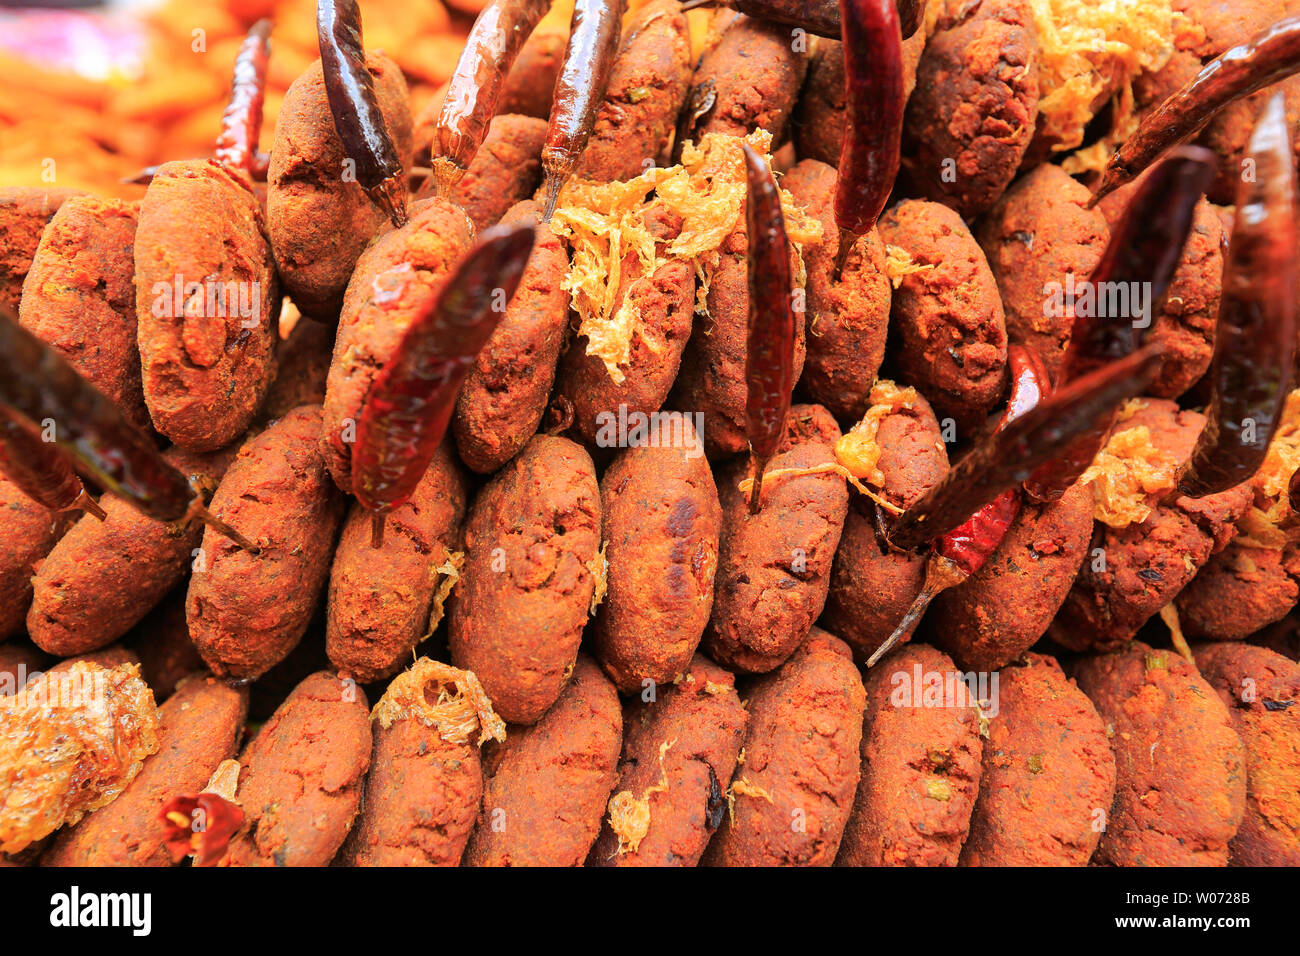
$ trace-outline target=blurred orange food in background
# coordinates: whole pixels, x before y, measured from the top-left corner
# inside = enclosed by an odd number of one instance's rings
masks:
[[[272,48],[261,148],[270,149],[279,108],[288,85],[319,55],[315,30],[315,0],[137,0],[83,11],[7,10],[0,13],[0,186],[51,184],[129,198],[140,197],[144,188],[119,182],[148,166],[168,160],[210,156],[229,89],[234,58],[246,28],[263,15],[273,18]],[[473,18],[487,0],[377,0],[362,0],[366,48],[382,50],[400,64],[411,86],[413,110],[418,111],[452,73]]]

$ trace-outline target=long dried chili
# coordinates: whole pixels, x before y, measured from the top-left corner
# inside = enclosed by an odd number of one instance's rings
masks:
[[[1012,486],[978,509],[965,522],[932,542],[923,588],[892,633],[870,657],[866,666],[872,666],[908,633],[937,594],[946,589],[960,584],[979,571],[1000,545],[1020,511],[1022,503],[1020,489]],[[1011,344],[1007,350],[1011,384],[1007,405],[998,427],[999,431],[1029,412],[1046,398],[1051,382],[1041,356],[1021,344]]]
[[[551,5],[551,0],[492,0],[482,10],[475,21],[446,90],[441,113],[434,132],[431,153],[431,163],[439,194],[445,196],[466,171],[486,136],[510,70],[521,48]]]
[[[1300,71],[1300,16],[1291,16],[1275,23],[1246,42],[1230,49],[1203,67],[1195,77],[1144,116],[1137,131],[1125,141],[1109,162],[1092,199],[1093,204],[1117,188],[1132,180],[1167,149],[1194,136],[1221,110],[1230,104]]]
[[[836,271],[837,276],[851,247],[874,227],[893,188],[899,167],[905,101],[901,34],[898,12],[892,0],[840,0],[843,23],[843,51],[846,81],[846,131],[840,154],[834,209],[835,220],[841,234]]]
[[[1058,386],[1134,352],[1144,341],[1172,281],[1193,222],[1196,205],[1216,173],[1214,155],[1201,147],[1181,146],[1171,151],[1136,189],[1096,267],[1080,289],[1094,301],[1092,309],[1076,304],[1070,339],[1059,373]],[[1025,485],[1026,492],[1036,501],[1057,501],[1091,463],[1107,438],[1112,422],[1105,421],[1054,460],[1045,464]],[[1111,292],[1122,293],[1131,314],[1135,295],[1145,300],[1143,315],[1098,315],[1100,303],[1111,300]]]
[[[235,530],[210,513],[188,478],[163,459],[150,439],[128,422],[111,400],[86,380],[58,353],[0,309],[0,403],[33,424],[51,419],[56,423],[55,442],[99,486],[119,496],[150,517],[162,521],[179,521],[197,518],[247,550],[257,552],[257,548]]]
[[[815,35],[836,40],[841,39],[841,16],[839,0],[722,0],[722,4],[752,17],[803,29]],[[921,25],[923,5],[919,0],[895,0],[903,39],[911,37]],[[687,0],[682,5],[683,10],[712,5],[720,0]]]
[[[462,383],[476,357],[496,327],[517,286],[533,246],[535,231],[530,223],[488,228],[454,269],[424,311],[408,326],[394,355],[376,377],[358,425],[352,457],[355,495],[374,515],[372,546],[381,547],[385,516],[408,499],[420,481],[446,431]]]
[[[1223,491],[1251,477],[1262,464],[1281,415],[1291,381],[1295,352],[1295,288],[1297,259],[1296,182],[1291,136],[1282,93],[1272,95],[1261,114],[1244,153],[1254,163],[1255,177],[1238,185],[1236,210],[1225,270],[1210,377],[1214,387],[1208,417],[1178,490],[1196,498]]]
[[[547,135],[541,155],[545,176],[545,199],[542,222],[551,221],[560,190],[571,174],[590,137],[596,114],[603,100],[618,47],[625,0],[577,0],[572,17],[570,34],[562,67],[556,82]]]
[[[363,46],[361,16],[357,0],[317,0],[317,33],[327,96],[335,128],[347,155],[355,164],[356,179],[374,203],[386,213],[394,226],[399,227],[407,222],[405,177],[400,158],[378,102]]]
[[[271,21],[263,17],[251,27],[236,56],[230,101],[224,111],[214,153],[216,160],[232,168],[242,170],[254,177],[258,156],[258,143],[262,123],[270,45]]]
[[[763,471],[781,443],[794,385],[795,341],[798,318],[795,314],[789,244],[782,211],[780,190],[766,161],[747,144],[742,144],[747,178],[746,220],[747,225],[748,323],[745,374],[747,388],[746,429],[752,455],[753,481],[749,504],[750,514],[760,511]]]
[[[907,510],[889,532],[890,543],[899,549],[914,550],[960,527],[977,510],[1027,479],[1040,464],[1056,457],[1076,441],[1110,419],[1121,404],[1147,387],[1157,374],[1164,357],[1161,345],[1153,344],[1067,384],[959,460],[943,479]]]
[[[4,407],[0,405],[0,470],[28,497],[47,509],[56,512],[81,509],[103,521],[106,513],[89,494],[64,453],[34,433],[28,425]]]

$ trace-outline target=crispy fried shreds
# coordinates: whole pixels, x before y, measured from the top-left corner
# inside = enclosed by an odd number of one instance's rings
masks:
[[[839,462],[829,462],[802,468],[781,468],[765,471],[763,489],[770,489],[776,482],[792,478],[820,474],[837,474],[846,479],[854,488],[889,512],[895,514],[901,514],[903,510],[881,496],[864,484],[847,468]],[[747,500],[754,484],[753,477],[746,477],[738,482],[737,487]]]
[[[595,583],[589,607],[589,615],[594,617],[608,590],[608,572],[609,566],[606,554],[608,542],[602,542],[600,549],[586,565],[587,569],[594,575]]]
[[[1175,602],[1171,602],[1160,609],[1159,615],[1170,631],[1172,646],[1195,668],[1196,666],[1194,658],[1182,629]]]
[[[413,719],[437,730],[442,739],[452,743],[465,743],[477,732],[479,746],[489,739],[504,741],[506,734],[505,724],[496,714],[486,693],[473,672],[454,668],[447,664],[421,657],[408,669],[392,679],[385,693],[372,710],[372,717],[386,730],[397,720]]]
[[[735,823],[734,811],[736,794],[753,798],[763,799],[770,803],[774,803],[771,793],[761,786],[750,783],[746,778],[742,776],[733,780],[726,793],[730,823]],[[738,764],[744,761],[738,760]]]
[[[0,697],[0,852],[15,853],[66,824],[76,824],[84,815],[111,802],[139,772],[146,757],[158,750],[158,713],[152,692],[140,677],[138,664],[124,664],[110,670],[94,663],[78,662],[66,671],[40,674],[11,696]]]
[[[718,248],[740,223],[746,183],[741,142],[747,142],[770,162],[771,135],[759,129],[744,139],[726,134],[706,134],[699,144],[684,143],[681,164],[667,168],[652,167],[631,180],[606,183],[573,179],[561,191],[551,229],[571,247],[571,266],[563,284],[579,317],[579,333],[588,338],[587,354],[600,357],[614,382],[622,383],[630,359],[633,336],[640,333],[641,316],[630,296],[615,307],[625,256],[633,251],[641,265],[641,275],[649,276],[672,259],[689,262],[698,276],[697,309],[708,314],[703,303],[719,259]],[[798,281],[802,286],[804,275],[801,251],[804,245],[821,241],[821,222],[808,216],[783,189],[782,202],[787,232],[799,258]],[[667,209],[683,222],[678,236],[658,246],[649,223]]]
[[[1115,431],[1079,480],[1091,487],[1094,503],[1094,518],[1114,528],[1121,528],[1144,521],[1154,508],[1154,496],[1176,487],[1180,463],[1176,457],[1156,447],[1151,440],[1150,430],[1145,425]]]
[[[1265,511],[1256,506],[1252,506],[1237,523],[1237,534],[1233,540],[1235,544],[1244,547],[1252,547],[1279,551],[1284,550],[1289,542],[1289,536],[1272,516],[1271,511]]]
[[[1292,477],[1300,466],[1300,389],[1295,389],[1287,397],[1280,420],[1271,440],[1263,463],[1251,481],[1259,497],[1266,499],[1265,518],[1276,527],[1286,527],[1290,522],[1291,509],[1288,490]]]
[[[614,855],[635,852],[648,832],[651,820],[650,799],[653,794],[666,791],[668,787],[667,773],[663,766],[664,755],[677,743],[675,738],[660,744],[658,758],[661,774],[660,781],[646,789],[640,798],[636,798],[630,790],[620,791],[610,798],[608,805],[610,828],[618,837],[619,843]]]
[[[1073,149],[1083,142],[1085,128],[1109,98],[1118,129],[1132,118],[1132,80],[1141,73],[1161,70],[1175,50],[1170,38],[1172,14],[1170,0],[1030,0],[1039,47],[1038,72],[1040,90],[1039,109],[1040,134],[1047,137],[1056,153]]]
[[[839,439],[835,448],[836,459],[850,474],[876,489],[882,489],[886,478],[877,466],[882,450],[877,439],[880,423],[901,408],[911,409],[917,401],[917,391],[910,387],[901,387],[889,380],[878,379],[869,393],[870,405],[863,418]]]
[[[223,855],[231,838],[243,825],[246,816],[235,801],[240,767],[238,760],[228,759],[218,765],[204,791],[198,794],[182,794],[170,798],[161,809],[159,817],[164,827],[164,842],[174,862],[178,863],[189,855],[194,857],[193,866],[214,866]]]
[[[887,244],[885,248],[886,254],[884,265],[884,271],[893,289],[898,289],[901,285],[904,278],[909,275],[933,270],[936,266],[931,263],[918,263],[907,250],[899,246]]]
[[[434,569],[434,573],[443,576],[434,593],[429,619],[425,633],[421,639],[421,643],[431,637],[444,616],[446,600],[458,582],[466,559],[466,553],[459,551],[445,551],[446,557],[445,561]]]

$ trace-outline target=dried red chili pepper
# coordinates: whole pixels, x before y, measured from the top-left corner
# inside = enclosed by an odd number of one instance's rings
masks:
[[[846,81],[846,131],[840,154],[834,212],[841,239],[835,271],[838,275],[853,244],[873,228],[893,188],[900,164],[903,118],[905,106],[901,33],[898,12],[892,0],[840,0],[844,34],[843,47]]]
[[[511,68],[521,48],[550,7],[552,0],[492,0],[482,10],[475,21],[444,95],[443,106],[433,137],[431,163],[439,194],[446,196],[468,168],[486,135]]]
[[[206,791],[198,794],[184,794],[172,797],[161,808],[159,816],[164,832],[163,841],[175,864],[190,855],[194,856],[194,867],[214,866],[225,852],[230,839],[243,825],[245,818],[242,809],[217,793]]]
[[[868,659],[867,666],[872,666],[907,634],[939,592],[962,583],[979,570],[1000,545],[1020,511],[1022,502],[1019,488],[1011,487],[978,509],[961,525],[932,542],[923,588],[892,633]],[[1007,349],[1011,383],[1007,406],[998,427],[998,432],[1037,406],[1048,394],[1050,379],[1041,357],[1034,351],[1020,344],[1013,344]]]
[[[101,487],[121,497],[148,516],[161,521],[201,520],[245,549],[256,553],[258,549],[232,528],[210,513],[189,479],[160,456],[152,441],[127,421],[112,401],[82,377],[62,356],[18,324],[12,316],[0,308],[0,403],[31,424],[51,419],[56,422],[55,443]]]
[[[347,154],[355,163],[357,180],[375,204],[386,213],[396,228],[407,222],[405,177],[401,162],[376,97],[373,79],[367,67],[362,37],[361,15],[357,0],[317,0],[317,32],[327,96],[335,128]]]
[[[545,202],[542,222],[551,221],[560,190],[571,174],[589,139],[597,112],[603,100],[618,47],[625,4],[624,0],[577,0],[572,17],[570,34],[562,67],[556,83],[547,135],[541,156],[545,177]]]
[[[30,427],[4,407],[0,405],[0,470],[28,497],[47,509],[56,512],[81,509],[103,521],[107,514],[89,494],[64,453],[34,434]]]
[[[794,385],[794,359],[797,319],[793,305],[793,287],[789,245],[782,212],[780,191],[766,161],[746,143],[742,143],[747,179],[746,220],[747,224],[748,322],[745,374],[747,387],[746,428],[752,456],[753,484],[748,505],[751,515],[760,511],[763,472],[767,462],[775,455],[783,435]]]
[[[375,379],[358,426],[352,456],[355,496],[373,515],[372,547],[381,547],[386,514],[406,501],[419,483],[445,433],[463,381],[475,359],[497,325],[516,288],[532,248],[535,232],[531,223],[488,228],[450,274],[427,307],[407,328],[395,353]]]
[[[841,39],[841,14],[838,0],[687,0],[682,5],[683,11],[716,4],[724,5],[756,18],[800,28],[815,35],[837,40]],[[903,39],[911,37],[921,24],[922,4],[915,0],[895,0]]]
[[[1069,383],[1019,418],[1011,422],[957,462],[943,479],[905,512],[889,532],[890,544],[904,550],[916,549],[962,526],[972,513],[1027,479],[1039,465],[1058,456],[1081,436],[1109,420],[1121,403],[1145,389],[1157,374],[1163,359],[1163,349],[1157,342]]]
[[[1213,153],[1199,147],[1181,146],[1168,153],[1139,186],[1114,229],[1100,260],[1083,285],[1096,302],[1104,289],[1146,290],[1146,323],[1140,327],[1129,317],[1099,316],[1077,307],[1057,385],[1074,380],[1138,349],[1148,334],[1151,317],[1157,314],[1174,275],[1194,218],[1195,207],[1216,173]],[[1058,457],[1042,466],[1025,485],[1025,490],[1035,501],[1057,501],[1087,468],[1105,442],[1112,423],[1106,420]]]
[[[1275,23],[1246,42],[1230,49],[1203,67],[1195,77],[1144,116],[1137,131],[1125,141],[1108,163],[1092,200],[1092,204],[1133,179],[1167,149],[1194,136],[1224,107],[1300,71],[1300,17],[1292,16]]]
[[[241,44],[235,60],[231,97],[222,117],[221,130],[217,139],[214,158],[227,166],[253,174],[262,120],[270,46],[271,20],[263,18],[254,24]]]
[[[1211,371],[1213,394],[1206,422],[1179,487],[1179,493],[1195,497],[1218,493],[1245,481],[1259,470],[1280,419],[1290,384],[1295,354],[1295,288],[1297,259],[1296,182],[1292,144],[1282,93],[1273,94],[1261,113],[1244,153],[1257,170],[1253,180],[1240,183],[1223,285]]]

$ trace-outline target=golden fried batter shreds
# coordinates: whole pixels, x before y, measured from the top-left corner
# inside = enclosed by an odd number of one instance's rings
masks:
[[[158,750],[158,714],[152,693],[140,678],[138,665],[124,665],[110,670],[84,661],[64,672],[39,676],[17,693],[0,700],[0,852],[16,853],[65,824],[75,823],[87,813],[111,802],[140,771],[145,757]]]

